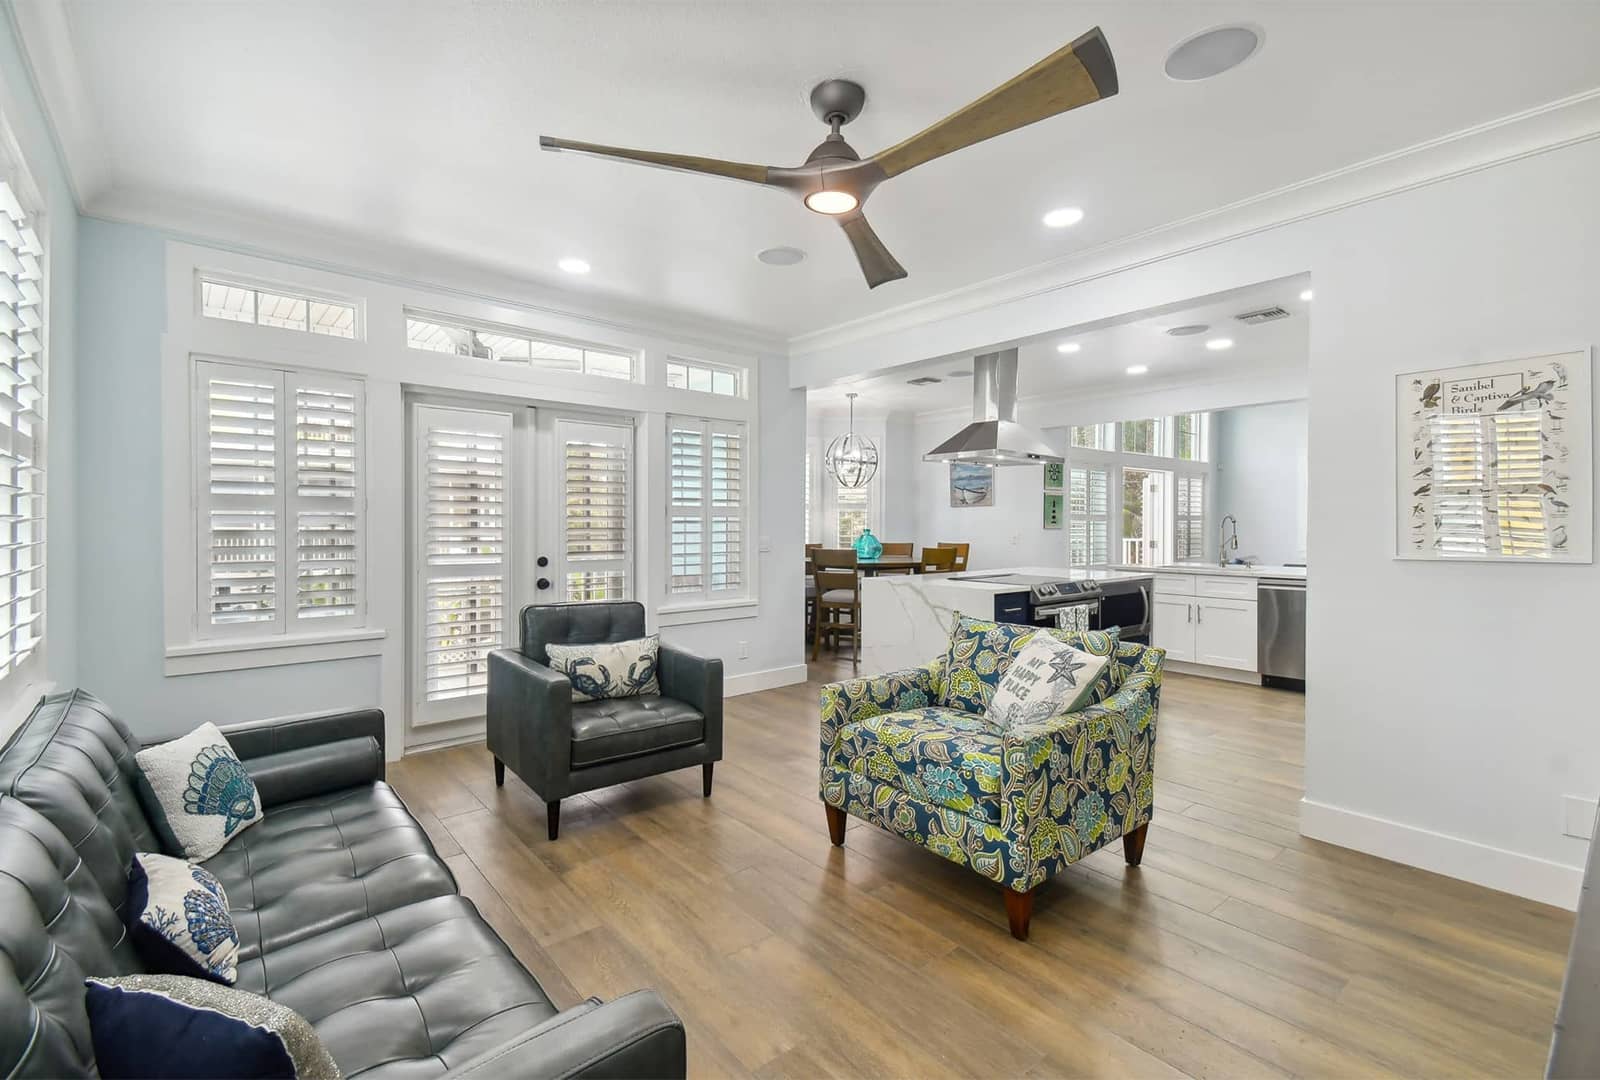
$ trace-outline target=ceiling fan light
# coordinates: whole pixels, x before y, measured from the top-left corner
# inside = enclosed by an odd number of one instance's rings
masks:
[[[804,198],[805,205],[814,212],[829,215],[839,215],[856,209],[859,204],[857,197],[847,191],[825,189],[810,193]]]

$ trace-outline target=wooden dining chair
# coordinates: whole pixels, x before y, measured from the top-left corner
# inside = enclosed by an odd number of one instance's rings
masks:
[[[892,542],[883,542],[881,555],[885,557],[914,558],[916,546],[912,543]],[[916,568],[910,565],[892,568],[879,567],[876,572],[880,575],[908,575],[914,573]]]
[[[823,549],[813,552],[816,614],[813,630],[811,659],[817,658],[822,638],[828,637],[837,651],[840,637],[847,635],[852,639],[854,665],[859,668],[861,616],[860,585],[856,552],[851,549]]]
[[[944,548],[953,548],[957,552],[953,571],[965,571],[968,567],[968,560],[970,548],[970,543],[941,542],[936,546]]]
[[[923,554],[919,562],[919,567],[922,574],[937,574],[955,572],[958,553],[954,546],[934,546],[924,548]]]

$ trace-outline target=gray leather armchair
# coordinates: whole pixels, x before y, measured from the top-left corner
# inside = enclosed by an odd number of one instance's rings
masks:
[[[520,612],[520,649],[496,651],[490,654],[487,705],[487,745],[494,758],[496,784],[503,784],[507,766],[547,803],[549,840],[558,837],[560,800],[575,794],[696,765],[703,769],[703,795],[711,795],[713,764],[722,757],[723,672],[721,659],[705,659],[663,644],[659,652],[660,695],[573,703],[570,680],[549,667],[546,645],[618,642],[646,636],[644,608],[637,601],[530,605]]]

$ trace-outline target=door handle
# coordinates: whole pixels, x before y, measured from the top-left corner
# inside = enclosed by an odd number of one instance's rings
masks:
[[[1186,623],[1193,623],[1194,609],[1193,604],[1186,604]]]
[[[1195,621],[1197,624],[1203,622],[1203,605],[1195,604]]]

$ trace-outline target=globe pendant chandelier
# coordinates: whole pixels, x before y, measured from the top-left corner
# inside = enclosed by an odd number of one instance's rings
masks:
[[[849,432],[830,441],[824,456],[824,465],[830,475],[844,488],[864,488],[874,477],[878,467],[879,455],[878,448],[870,439],[856,434],[853,429],[853,404],[857,394],[849,393],[850,420]]]

